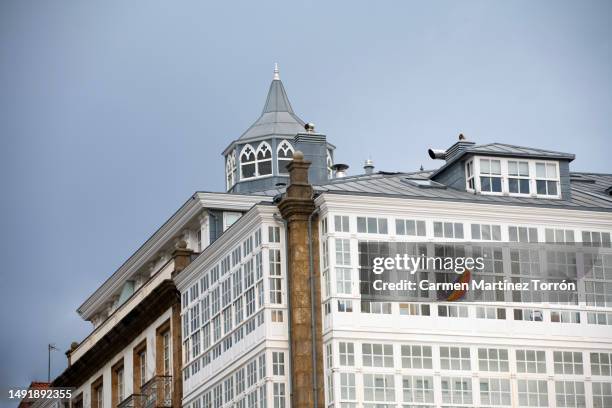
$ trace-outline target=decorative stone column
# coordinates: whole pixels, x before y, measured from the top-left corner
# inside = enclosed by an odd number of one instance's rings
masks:
[[[180,295],[177,290],[177,301],[172,305],[171,316],[171,328],[172,362],[172,408],[180,408],[182,405],[183,389],[182,372],[181,368],[182,364],[182,340],[181,310]],[[174,260],[174,269],[171,275],[173,278],[187,267],[191,262],[193,251],[187,248],[187,244],[184,240],[180,240],[176,245],[176,247],[172,255]]]
[[[308,224],[309,218],[315,209],[312,186],[308,182],[308,171],[310,164],[300,151],[295,151],[292,162],[287,166],[290,177],[290,182],[285,195],[278,205],[283,218],[287,221],[288,257],[289,268],[287,272],[290,277],[288,287],[288,295],[290,299],[291,364],[290,380],[292,393],[291,408],[313,408],[316,397],[319,408],[324,408],[323,353],[322,346],[321,305],[319,259],[318,217],[312,217],[313,280],[314,290],[314,300],[311,295],[311,285],[309,267],[309,255]],[[313,360],[316,359],[316,396],[313,384]],[[312,303],[316,322],[314,334],[312,328]],[[313,335],[316,343],[314,354],[313,352]]]

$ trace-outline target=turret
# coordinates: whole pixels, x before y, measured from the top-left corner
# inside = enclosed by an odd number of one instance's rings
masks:
[[[226,187],[228,192],[243,193],[271,190],[288,183],[287,164],[292,160],[294,152],[298,150],[303,152],[306,160],[312,163],[309,172],[309,178],[314,184],[326,182],[330,178],[334,146],[328,143],[324,134],[316,133],[313,123],[306,123],[294,113],[280,77],[278,66],[275,64],[274,72],[264,108],[259,118],[236,140],[229,145],[223,153],[226,169]]]

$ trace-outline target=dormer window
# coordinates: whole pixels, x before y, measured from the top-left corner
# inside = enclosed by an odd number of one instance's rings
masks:
[[[524,194],[529,194],[530,192],[529,183],[530,185],[529,174],[529,163],[526,161],[508,161],[508,187],[509,193]]]
[[[483,194],[539,197],[546,198],[560,198],[559,177],[559,165],[557,161],[526,160],[487,157],[475,157],[465,163],[466,190],[479,192]]]
[[[502,193],[501,161],[492,159],[491,159],[480,159],[480,176],[481,192]]]
[[[558,184],[559,180],[557,168],[557,163],[550,163],[538,162],[535,163],[536,169],[536,190],[538,195],[558,196]]]
[[[466,163],[466,173],[467,189],[470,190],[474,190],[475,188],[474,173],[474,164],[472,160],[471,160]]]
[[[287,165],[292,161],[294,150],[290,143],[284,140],[279,144],[277,151],[278,163],[278,170],[279,174],[288,174]]]

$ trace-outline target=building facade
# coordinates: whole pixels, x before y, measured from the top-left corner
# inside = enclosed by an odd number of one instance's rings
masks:
[[[360,175],[344,176],[333,164],[334,145],[295,114],[276,69],[261,117],[224,151],[227,193],[197,193],[78,309],[81,315],[95,324],[92,334],[69,352],[69,367],[53,384],[78,387],[74,405],[87,407],[144,406],[270,408],[303,407],[380,408],[409,407],[612,407],[612,174],[571,173],[572,154],[499,143],[479,145],[462,137],[447,150],[429,150],[430,157],[444,161],[435,171],[374,172],[370,162]],[[372,252],[391,247],[436,254],[465,244],[486,256],[485,268],[474,275],[489,281],[525,282],[545,271],[554,271],[554,281],[575,282],[576,289],[555,297],[503,288],[479,299],[463,292],[455,302],[435,291],[403,299],[372,298],[364,292],[364,278]],[[417,275],[430,282],[449,281],[445,271],[424,267]],[[141,392],[147,384],[156,392]]]

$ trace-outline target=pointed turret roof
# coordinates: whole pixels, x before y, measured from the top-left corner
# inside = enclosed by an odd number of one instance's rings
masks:
[[[270,86],[265,105],[261,115],[242,135],[239,139],[244,140],[256,139],[264,136],[273,135],[288,136],[292,137],[304,130],[305,122],[300,119],[294,112],[292,108],[288,97],[279,75],[278,65],[275,64],[273,80]]]

